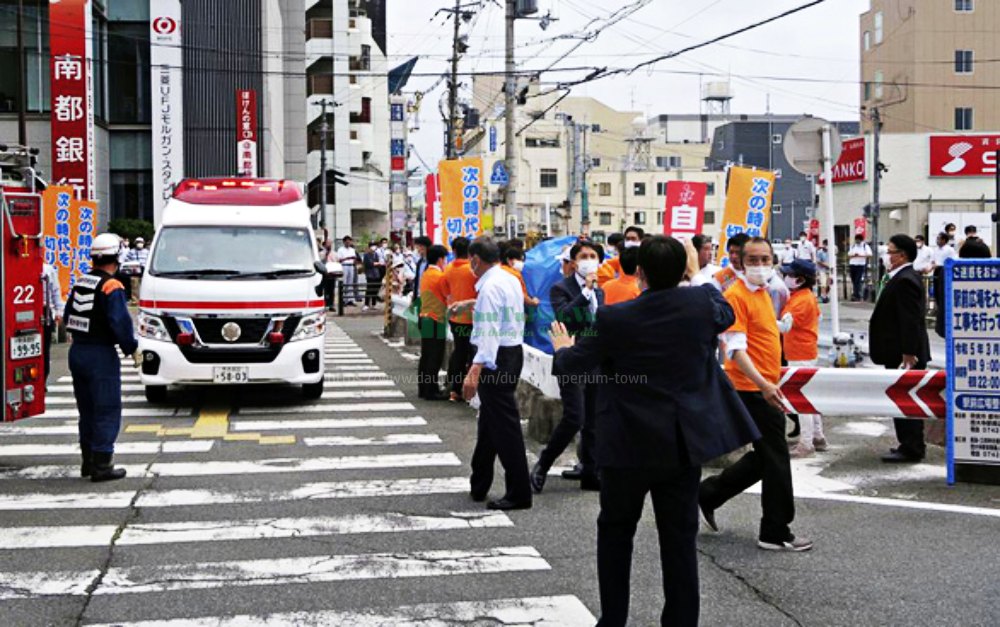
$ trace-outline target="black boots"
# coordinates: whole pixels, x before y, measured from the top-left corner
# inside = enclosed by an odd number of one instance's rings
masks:
[[[92,482],[99,482],[110,481],[120,479],[125,477],[126,473],[125,469],[114,467],[112,461],[112,453],[107,453],[91,452],[91,459],[90,476]]]
[[[92,463],[92,453],[89,448],[81,446],[81,456],[82,460],[81,465],[81,477],[86,478],[91,476],[93,468]]]

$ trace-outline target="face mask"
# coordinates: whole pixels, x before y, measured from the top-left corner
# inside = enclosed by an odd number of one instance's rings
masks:
[[[135,244],[136,249],[141,249],[144,247],[144,243],[143,243],[140,242]]]
[[[882,262],[883,262],[884,266],[888,268],[892,266],[891,261],[891,256],[887,254],[883,254],[881,258]]]
[[[520,271],[522,270],[524,266],[524,262],[522,261],[516,260],[512,262],[512,267],[517,270]]]
[[[599,263],[596,259],[588,259],[577,262],[577,273],[586,278],[588,275],[597,271]]]
[[[784,280],[786,287],[791,291],[796,290],[800,286],[800,282],[798,278],[793,276],[785,276]]]
[[[917,245],[918,249],[923,248],[924,246],[923,242],[919,242],[918,240]]]
[[[626,248],[630,248],[637,247],[639,246],[641,242],[637,241],[626,240],[624,243],[624,247]]]
[[[768,283],[773,275],[774,271],[772,267],[768,266],[750,266],[745,268],[745,272],[748,279],[754,285],[762,286]]]

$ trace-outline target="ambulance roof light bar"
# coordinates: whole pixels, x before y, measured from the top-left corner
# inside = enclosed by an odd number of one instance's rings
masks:
[[[269,206],[288,204],[303,199],[302,191],[297,183],[290,180],[233,178],[205,178],[201,179],[184,179],[174,189],[173,198],[192,204],[213,205],[236,205]]]

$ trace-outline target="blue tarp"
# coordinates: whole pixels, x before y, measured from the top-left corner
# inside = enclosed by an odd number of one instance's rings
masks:
[[[554,316],[549,298],[549,293],[552,286],[563,278],[559,256],[565,246],[574,244],[578,239],[574,235],[541,242],[526,253],[523,275],[529,294],[540,299],[540,305],[530,311],[525,324],[525,343],[549,354],[553,353],[548,331]]]

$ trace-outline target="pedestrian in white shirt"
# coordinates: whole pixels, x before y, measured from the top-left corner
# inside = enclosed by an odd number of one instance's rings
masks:
[[[808,238],[807,233],[804,231],[799,233],[799,239],[797,247],[795,250],[795,259],[812,261],[815,265],[816,259],[816,249],[812,242]]]
[[[790,239],[786,239],[784,243],[784,248],[782,252],[780,261],[782,265],[790,264],[796,257],[796,245]]]
[[[696,235],[690,240],[698,254],[699,273],[708,282],[723,268],[712,263],[714,256],[713,244],[710,237],[703,235]],[[698,284],[702,283],[700,278]]]
[[[504,469],[506,492],[503,497],[489,501],[486,508],[498,510],[527,509],[531,507],[532,499],[528,468],[515,391],[523,363],[524,307],[522,290],[519,281],[500,266],[500,249],[490,238],[479,237],[469,246],[470,268],[478,278],[471,341],[476,350],[463,385],[463,397],[469,401],[478,394],[480,402],[477,442],[472,459],[471,498],[478,503],[486,499],[493,482],[494,464],[498,456]]]
[[[925,239],[923,235],[916,235],[915,240],[918,248],[917,257],[913,264],[914,269],[922,274],[928,274],[933,271],[934,263],[934,251],[929,247],[925,245]]]
[[[62,298],[60,281],[58,272],[52,264],[44,263],[42,272],[43,302],[43,328],[44,373],[47,380],[50,370],[52,337],[56,329],[62,321],[65,304]]]
[[[944,267],[947,259],[958,259],[959,257],[955,249],[952,245],[949,236],[946,232],[942,232],[937,235],[936,244],[932,257],[932,288],[936,314],[935,331],[940,337],[945,337],[944,314]]]
[[[357,275],[357,271],[356,264],[358,259],[358,255],[354,245],[353,239],[349,234],[342,239],[342,246],[338,248],[335,254],[337,261],[342,265],[342,279],[344,286],[344,304],[351,306],[356,305]]]
[[[859,302],[862,297],[862,288],[866,270],[872,256],[872,249],[865,241],[863,235],[857,234],[854,242],[848,252],[848,263],[850,276],[852,283],[852,301]]]

